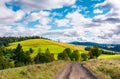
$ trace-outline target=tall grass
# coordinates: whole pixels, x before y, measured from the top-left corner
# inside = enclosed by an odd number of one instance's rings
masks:
[[[14,68],[3,70],[0,71],[0,79],[52,79],[55,74],[63,67],[68,63],[64,61],[54,61],[54,62],[42,64],[32,65],[27,66],[23,67]]]
[[[118,59],[99,59],[91,60],[83,62],[83,64],[91,70],[96,74],[97,74],[97,76],[101,79],[120,79],[120,58]]]

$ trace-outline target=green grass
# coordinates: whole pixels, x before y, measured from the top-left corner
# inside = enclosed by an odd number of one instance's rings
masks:
[[[21,67],[16,68],[12,68],[4,70],[0,70],[0,79],[52,79],[57,72],[67,64],[67,62],[65,61],[54,61],[54,62],[42,64],[32,65]]]
[[[116,58],[112,59],[98,59],[90,60],[83,62],[84,65],[96,74],[99,78],[100,79],[120,79],[120,58],[116,59],[118,58],[114,59]]]
[[[113,55],[101,55],[100,54],[99,59],[110,59],[113,58],[111,59],[116,58],[120,58],[120,54],[117,54]]]
[[[69,44],[58,42],[53,41],[49,40],[41,39],[31,39],[29,40],[21,41],[21,42],[10,43],[10,46],[6,47],[8,48],[12,48],[12,49],[16,48],[17,44],[20,43],[22,46],[24,51],[26,51],[30,49],[28,48],[33,48],[34,52],[31,56],[33,57],[38,53],[38,49],[41,48],[42,52],[45,52],[46,49],[49,48],[50,52],[55,54],[55,57],[58,53],[62,52],[65,48],[71,48],[73,50],[79,50],[81,52],[87,52],[84,50],[85,46],[80,46]]]

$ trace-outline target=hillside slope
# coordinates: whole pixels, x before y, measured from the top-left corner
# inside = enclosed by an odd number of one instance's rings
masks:
[[[54,61],[54,62],[42,64],[30,65],[22,67],[14,68],[7,69],[3,70],[0,70],[0,79],[52,79],[55,74],[69,62],[63,61]]]
[[[9,45],[8,48],[13,48],[11,49],[16,48],[17,44],[20,43],[22,46],[24,51],[30,50],[28,49],[31,48],[35,51],[34,52],[32,55],[34,57],[38,52],[39,48],[41,48],[42,52],[45,52],[46,49],[49,48],[50,52],[56,54],[57,54],[61,52],[66,48],[71,48],[73,50],[79,50],[81,52],[86,52],[84,50],[85,46],[79,46],[71,44],[62,43],[60,42],[56,42],[51,40],[39,39],[29,39],[31,40],[27,40],[19,42],[18,42],[10,43],[10,47]]]

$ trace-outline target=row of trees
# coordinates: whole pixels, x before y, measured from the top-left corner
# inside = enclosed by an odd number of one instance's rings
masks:
[[[70,48],[66,48],[63,52],[59,53],[57,58],[59,59],[57,60],[66,60],[77,61],[81,60],[84,61],[88,59],[91,59],[96,58],[102,53],[97,46],[95,46],[89,50],[88,54],[84,53],[82,53],[80,54],[78,50],[74,50],[72,53],[72,50]]]
[[[0,47],[0,69],[10,68],[13,67],[17,67],[25,65],[33,64],[34,63],[38,64],[39,63],[45,63],[50,62],[55,60],[54,55],[55,54],[49,52],[51,51],[47,48],[45,52],[42,52],[40,48],[39,49],[38,54],[33,58],[31,58],[31,54],[35,51],[31,48],[27,51],[23,51],[22,47],[19,43],[15,49],[7,49],[4,47]],[[73,50],[73,51],[69,48],[64,49],[61,53],[58,54],[57,59],[59,60],[63,60],[76,61],[80,61],[80,60],[84,61],[88,59],[95,58],[97,58],[101,53],[98,47],[94,46],[96,47],[91,48],[88,54],[84,53],[82,53],[80,54],[78,50]]]
[[[38,38],[45,39],[49,39],[47,38],[36,36],[27,36],[25,37],[0,37],[0,46],[8,46],[9,44],[9,43],[21,41],[31,39],[40,39]]]
[[[101,49],[100,48],[99,52],[103,54],[112,55],[119,54],[117,53],[112,51]],[[93,50],[92,49],[92,47],[88,46],[84,49],[87,51]],[[98,49],[98,47],[96,46],[94,46],[94,48],[97,47],[97,51]]]

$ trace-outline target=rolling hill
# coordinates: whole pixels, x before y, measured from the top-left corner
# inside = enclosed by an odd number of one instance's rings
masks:
[[[71,48],[73,50],[79,50],[81,52],[87,52],[83,49],[87,46],[79,46],[71,44],[62,43],[60,42],[56,42],[51,40],[39,39],[30,39],[28,40],[23,41],[19,42],[18,42],[10,43],[8,47],[6,48],[12,48],[12,49],[16,48],[17,44],[20,43],[22,46],[24,51],[30,50],[28,49],[31,48],[35,51],[34,52],[32,55],[33,58],[38,52],[39,48],[41,48],[42,52],[45,52],[46,49],[49,48],[50,52],[56,54],[60,53],[61,52],[66,48]]]

